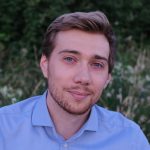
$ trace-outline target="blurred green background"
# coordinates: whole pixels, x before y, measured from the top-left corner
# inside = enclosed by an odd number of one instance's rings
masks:
[[[46,84],[39,68],[39,61],[41,54],[41,45],[44,34],[48,25],[58,16],[65,13],[79,11],[85,11],[83,12],[101,10],[106,14],[110,21],[116,34],[118,43],[117,50],[118,50],[117,55],[116,65],[113,72],[113,78],[112,82],[103,94],[99,103],[101,105],[112,110],[119,111],[129,118],[133,120],[139,124],[150,142],[150,1],[148,0],[106,0],[54,0],[56,1],[48,0],[29,0],[25,1],[21,0],[0,0],[0,106],[3,106],[14,103],[21,100],[34,95],[41,94],[45,90]]]

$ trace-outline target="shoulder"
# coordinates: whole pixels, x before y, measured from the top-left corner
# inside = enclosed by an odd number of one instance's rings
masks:
[[[99,130],[100,134],[104,133],[104,135],[108,135],[109,139],[111,137],[115,142],[115,140],[121,143],[123,144],[121,145],[130,145],[131,149],[135,149],[140,150],[142,149],[147,150],[149,149],[149,145],[148,141],[145,136],[140,127],[140,126],[133,121],[129,119],[120,113],[118,112],[111,111],[96,105],[95,107],[97,114],[98,118]]]
[[[17,135],[19,134],[17,133],[24,134],[31,128],[32,124],[32,114],[36,105],[41,98],[40,97],[42,96],[36,96],[29,98],[19,102],[18,103],[7,106],[0,108],[0,142],[2,138],[3,139],[8,139],[10,137],[16,137],[13,135]]]
[[[29,98],[19,102],[15,104],[10,105],[0,108],[0,134],[3,135],[7,134],[8,135],[16,131],[18,130],[16,129],[22,128],[28,124],[29,126],[31,123],[31,121],[32,113],[36,104],[41,98],[41,96],[36,96]]]
[[[135,132],[141,130],[138,124],[137,124],[133,121],[129,119],[119,112],[117,112],[111,111],[96,105],[95,107],[96,109],[96,113],[97,111],[99,123],[101,123],[102,122],[104,127],[107,127],[105,128],[112,130],[110,131],[117,130],[124,130],[124,131],[126,130],[130,132]]]
[[[0,116],[3,115],[10,115],[24,113],[31,111],[34,106],[40,98],[40,96],[33,96],[35,97],[31,97],[27,99],[21,101],[14,104],[13,104],[6,106],[0,108]]]

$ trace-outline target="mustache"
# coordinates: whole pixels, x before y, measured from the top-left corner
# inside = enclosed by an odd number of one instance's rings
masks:
[[[94,90],[88,87],[78,86],[71,86],[67,88],[64,89],[68,91],[73,90],[82,91],[86,93],[93,94],[94,92]]]

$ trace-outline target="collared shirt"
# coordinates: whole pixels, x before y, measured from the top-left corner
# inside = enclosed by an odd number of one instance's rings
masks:
[[[0,111],[0,150],[150,150],[150,147],[147,140],[138,125],[122,116],[120,113],[110,111],[95,105],[92,107],[90,115],[87,121],[83,126],[77,133],[67,140],[62,137],[56,132],[54,124],[49,114],[46,103],[46,92],[40,96],[36,96],[15,104],[1,108]]]

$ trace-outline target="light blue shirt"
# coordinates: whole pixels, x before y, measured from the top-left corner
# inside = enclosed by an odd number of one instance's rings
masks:
[[[82,128],[74,135],[68,140],[64,140],[61,136],[56,133],[55,127],[51,118],[48,111],[46,103],[46,92],[41,96],[36,96],[15,104],[1,108],[0,111],[0,150],[150,150],[150,147],[148,142],[138,125],[122,116],[120,113],[110,111],[100,107],[96,105],[93,106],[89,118]]]

